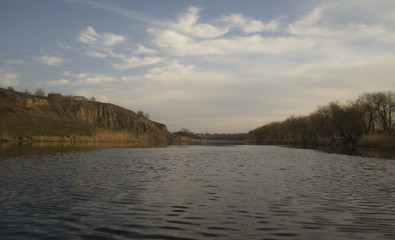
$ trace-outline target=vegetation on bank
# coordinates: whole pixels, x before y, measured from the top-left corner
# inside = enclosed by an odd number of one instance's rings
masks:
[[[244,142],[247,136],[247,133],[233,133],[229,134],[223,133],[194,133],[188,129],[184,128],[177,132],[173,132],[173,134],[179,136],[184,139],[190,138],[190,141],[211,141],[215,142],[216,141],[221,142],[219,141],[236,142]]]
[[[366,93],[361,95],[357,100],[345,103],[332,102],[324,106],[320,106],[315,112],[305,116],[291,116],[284,121],[274,122],[265,125],[249,132],[248,137],[248,141],[260,144],[301,144],[305,146],[320,145],[343,145],[353,149],[357,146],[366,147],[372,147],[384,149],[395,149],[395,137],[393,132],[395,124],[393,119],[395,107],[395,93],[391,91],[386,92]]]

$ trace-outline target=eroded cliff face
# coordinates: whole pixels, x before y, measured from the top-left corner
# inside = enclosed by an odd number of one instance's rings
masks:
[[[126,130],[136,134],[142,133],[147,134],[155,138],[166,139],[173,137],[167,129],[166,125],[151,121],[143,116],[139,115],[132,111],[112,104],[90,101],[84,98],[78,97],[65,97],[58,94],[51,94],[47,97],[36,96],[0,88],[0,113],[10,112],[25,115],[49,119],[59,120],[67,122],[82,122],[89,123],[95,126],[115,130]]]
[[[98,124],[102,126],[111,128],[116,129],[122,129],[135,130],[139,132],[146,132],[159,130],[162,131],[164,130],[157,128],[155,124],[151,121],[142,116],[140,116],[133,112],[129,110],[111,104],[107,104],[95,102],[75,100],[65,101],[63,104],[66,109],[64,109],[67,115],[71,118],[75,118],[79,120],[86,121],[93,124]]]

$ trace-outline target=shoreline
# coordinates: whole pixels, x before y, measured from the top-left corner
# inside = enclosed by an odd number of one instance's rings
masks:
[[[327,145],[315,146],[310,146],[306,147],[300,144],[257,144],[246,141],[242,142],[238,141],[211,141],[201,142],[197,141],[163,142],[158,141],[154,142],[133,141],[135,142],[127,141],[81,141],[77,142],[67,141],[40,141],[20,142],[22,141],[4,142],[0,142],[0,148],[1,152],[19,152],[21,147],[31,149],[32,152],[36,152],[36,150],[47,148],[62,151],[65,149],[70,149],[72,150],[80,148],[95,148],[93,149],[102,148],[159,148],[171,146],[183,146],[203,146],[212,147],[245,145],[258,146],[274,146],[301,149],[307,149],[320,151],[332,154],[336,154],[375,158],[391,160],[395,160],[395,150],[382,150],[377,148],[367,147],[358,147],[352,150],[339,146],[331,146]]]

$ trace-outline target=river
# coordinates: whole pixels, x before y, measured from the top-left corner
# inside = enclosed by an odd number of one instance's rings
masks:
[[[1,154],[0,159],[0,235],[2,239],[395,239],[395,160],[333,154],[312,150],[267,146],[233,145],[229,146],[170,146],[157,148],[95,147],[57,149],[50,151],[34,151],[27,154]],[[23,145],[15,148],[22,152]]]

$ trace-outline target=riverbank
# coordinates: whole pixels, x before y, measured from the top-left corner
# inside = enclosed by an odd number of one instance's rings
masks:
[[[152,136],[148,134],[136,134],[126,131],[97,130],[91,135],[81,135],[59,136],[33,135],[35,136],[14,136],[4,133],[0,135],[0,143],[45,143],[49,142],[60,143],[76,143],[80,144],[83,143],[100,142],[125,143],[154,143],[158,142],[173,143],[178,143],[183,141],[177,138],[169,139],[165,137],[159,136]]]
[[[274,146],[295,148],[304,149],[309,149],[321,151],[328,153],[340,154],[345,155],[358,156],[374,158],[378,158],[389,159],[395,160],[395,148],[385,147],[388,145],[381,145],[377,143],[374,139],[381,139],[379,138],[367,138],[363,143],[359,144],[352,148],[339,142],[332,144],[326,141],[316,142],[311,142],[307,144],[302,141],[288,140],[277,140],[260,142],[248,141],[245,142],[246,145],[265,145]],[[384,143],[388,143],[387,139]]]
[[[377,149],[380,150],[390,151],[395,149],[395,136],[381,135],[364,135],[355,143],[345,143],[342,138],[327,139],[329,138],[299,139],[283,139],[285,138],[277,139],[273,138],[269,139],[252,139],[250,138],[245,141],[249,144],[276,145],[292,145],[299,146],[307,148],[326,147],[333,147],[349,149],[351,150],[355,148]]]

